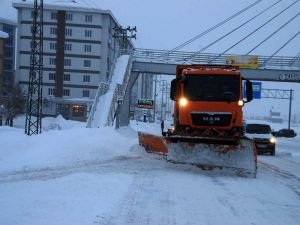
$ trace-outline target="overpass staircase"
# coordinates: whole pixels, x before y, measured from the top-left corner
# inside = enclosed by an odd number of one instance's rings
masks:
[[[116,61],[114,66],[112,72],[111,78],[109,83],[100,83],[91,109],[88,118],[86,126],[88,128],[97,128],[107,126],[113,126],[120,106],[124,98],[130,74],[132,62],[132,57],[129,55],[121,55]]]

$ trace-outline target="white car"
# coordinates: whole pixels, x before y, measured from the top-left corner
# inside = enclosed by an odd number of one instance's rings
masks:
[[[255,143],[256,149],[258,154],[266,153],[270,153],[271,155],[275,155],[275,151],[276,141],[275,137],[272,135],[272,131],[270,125],[266,124],[246,124],[245,129],[245,136],[252,139]]]

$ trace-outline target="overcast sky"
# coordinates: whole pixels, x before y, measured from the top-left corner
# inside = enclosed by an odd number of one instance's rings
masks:
[[[75,0],[77,5],[94,8],[110,9],[122,26],[137,26],[137,40],[134,42],[137,47],[155,49],[172,49],[229,17],[252,3],[256,2],[256,0]],[[246,26],[238,30],[217,44],[205,50],[208,53],[220,53],[232,45],[240,40],[252,31],[257,28],[296,0],[282,0],[273,8],[262,16],[254,20]],[[264,0],[250,10],[238,17],[230,21],[220,28],[180,50],[197,51],[249,19],[259,12],[279,0]],[[228,53],[239,54],[244,54],[254,47],[300,11],[300,1],[296,4],[254,35],[247,39]],[[300,16],[299,16],[278,33],[251,54],[271,55],[281,46],[300,30]],[[247,107],[250,114],[260,112],[263,114],[267,113],[272,106],[288,114],[288,100],[273,100],[267,99],[263,100],[257,100]],[[300,118],[300,88],[298,83],[278,83],[263,82],[263,88],[292,89],[296,90],[295,99],[293,106],[293,110]],[[0,0],[0,17],[16,20],[17,15],[15,10],[11,7],[12,0]],[[276,55],[295,56],[300,53],[300,34],[286,47]],[[44,0],[44,3],[51,2],[63,4],[71,0]]]
[[[249,5],[257,0],[173,0],[75,0],[77,5],[94,8],[110,9],[122,26],[137,26],[137,39],[134,43],[137,47],[159,49],[171,49],[197,35],[220,22]],[[201,38],[181,50],[197,51],[231,30],[238,26],[278,0],[263,0],[250,10],[235,18],[216,30]],[[296,0],[283,0],[269,11],[218,43],[205,50],[205,52],[214,53],[218,53],[222,52],[261,25],[281,10]],[[294,16],[300,11],[300,2],[292,7],[266,26],[234,48],[229,53],[244,54],[287,21]],[[300,15],[283,29],[251,54],[271,55],[281,46],[300,30]],[[12,1],[19,1],[17,0],[0,0],[0,17],[16,18],[16,11],[10,6]],[[300,51],[300,34],[291,43],[276,55],[281,55],[296,56]],[[44,0],[44,2],[60,3],[71,2],[71,0]]]

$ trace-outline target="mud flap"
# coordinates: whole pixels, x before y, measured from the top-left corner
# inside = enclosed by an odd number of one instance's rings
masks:
[[[168,143],[168,151],[167,160],[173,162],[180,163],[193,164],[202,167],[214,167],[230,169],[240,176],[252,177],[256,177],[257,163],[257,158],[256,153],[255,146],[252,140],[242,139],[238,145],[225,145],[215,144],[193,143],[182,142],[172,143],[173,142]]]
[[[145,148],[147,152],[151,152],[160,154],[167,155],[168,151],[168,149],[166,141],[164,137],[154,135],[146,133],[140,132],[138,132],[139,142],[139,144]]]

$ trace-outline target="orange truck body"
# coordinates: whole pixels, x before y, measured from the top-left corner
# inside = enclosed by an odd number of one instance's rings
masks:
[[[176,84],[173,84],[176,93],[176,97],[173,96],[174,104],[174,117],[175,133],[188,134],[209,135],[210,131],[214,130],[214,136],[218,135],[226,137],[240,137],[242,133],[243,123],[243,110],[242,112],[243,102],[242,77],[238,67],[222,65],[178,65],[176,72]],[[191,87],[190,94],[196,96],[193,100],[187,93],[187,89]],[[180,101],[183,97],[187,100],[184,106],[180,105]],[[203,96],[198,98],[196,93],[202,93],[201,89],[205,89]],[[209,93],[211,89],[215,96],[209,99]],[[226,85],[231,87],[223,92],[221,89],[225,88]],[[224,93],[228,95],[226,98],[221,96]]]

